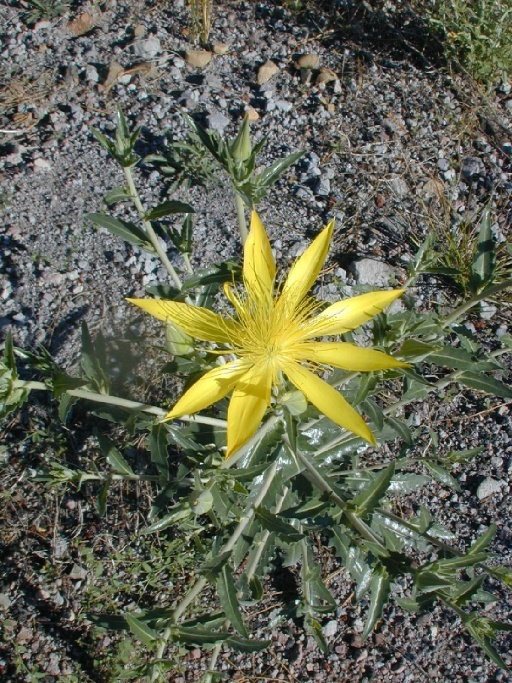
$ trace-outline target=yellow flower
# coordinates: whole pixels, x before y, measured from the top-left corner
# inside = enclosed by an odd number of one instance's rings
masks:
[[[362,418],[337,391],[310,370],[322,364],[352,371],[372,371],[404,367],[408,365],[381,352],[338,341],[311,341],[318,337],[343,334],[358,327],[380,312],[402,294],[403,290],[372,292],[337,302],[318,312],[321,305],[307,295],[324,263],[332,236],[334,220],[322,231],[292,267],[282,288],[277,293],[275,285],[276,267],[267,235],[257,213],[253,211],[249,235],[244,248],[243,279],[245,292],[241,295],[227,285],[223,288],[236,313],[235,317],[227,318],[206,309],[175,301],[148,299],[127,299],[158,319],[172,322],[197,339],[226,346],[226,353],[233,359],[209,371],[186,391],[165,418],[172,419],[195,413],[220,400],[233,390],[227,417],[227,457],[248,441],[257,429],[270,402],[272,388],[283,384],[283,374],[322,413],[339,425],[374,444],[374,436]]]

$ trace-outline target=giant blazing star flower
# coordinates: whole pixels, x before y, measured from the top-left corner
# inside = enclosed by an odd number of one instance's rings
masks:
[[[322,305],[307,295],[324,263],[332,236],[334,220],[322,231],[292,267],[282,287],[276,292],[276,266],[265,230],[257,214],[253,211],[249,235],[244,246],[243,279],[245,292],[240,294],[228,285],[223,289],[235,310],[235,316],[227,318],[206,309],[175,301],[148,299],[128,299],[160,320],[173,322],[194,338],[226,347],[225,354],[233,359],[210,370],[185,392],[165,419],[171,419],[195,413],[220,400],[233,390],[227,417],[227,458],[251,438],[270,403],[272,388],[282,385],[284,376],[322,413],[339,425],[374,444],[373,434],[362,418],[337,391],[311,370],[325,365],[352,371],[374,371],[403,367],[407,365],[382,352],[339,341],[312,341],[319,337],[343,334],[358,327],[380,312],[402,294],[403,290],[372,292],[337,302],[320,311]]]

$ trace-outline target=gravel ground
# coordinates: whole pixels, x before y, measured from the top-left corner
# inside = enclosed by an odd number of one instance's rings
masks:
[[[44,343],[66,368],[77,361],[81,321],[113,338],[122,337],[133,315],[124,300],[166,279],[158,260],[92,227],[84,214],[99,211],[104,193],[122,182],[122,172],[91,136],[92,127],[109,134],[114,129],[115,106],[119,104],[132,124],[142,126],[140,154],[161,150],[166,130],[181,140],[186,130],[184,111],[216,130],[234,135],[245,111],[251,110],[253,137],[269,136],[261,164],[301,149],[308,152],[270,194],[260,209],[279,260],[287,265],[330,217],[337,217],[334,245],[321,288],[323,298],[334,297],[338,282],[383,284],[390,276],[400,280],[417,243],[455,214],[462,215],[492,203],[497,238],[510,232],[512,184],[512,93],[504,87],[487,101],[458,76],[448,74],[434,59],[436,49],[400,3],[351,3],[365,7],[349,20],[327,21],[328,12],[314,11],[300,15],[271,2],[225,2],[217,6],[210,40],[218,52],[204,69],[192,66],[184,53],[192,48],[184,0],[157,4],[109,0],[101,5],[82,4],[74,13],[28,27],[22,11],[0,4],[0,204],[3,219],[0,231],[0,330],[12,330],[17,343],[28,348]],[[91,547],[100,558],[125,545],[145,520],[150,490],[119,490],[120,505],[98,518],[88,492],[45,492],[28,477],[40,463],[56,420],[43,401],[8,423],[2,459],[2,565],[0,572],[0,610],[5,612],[0,670],[4,681],[77,681],[110,681],[102,667],[114,645],[110,634],[99,637],[79,617],[102,597],[79,568],[95,566],[82,547]],[[352,606],[350,586],[329,555],[321,558],[340,606],[324,627],[333,652],[325,657],[294,621],[278,622],[273,602],[260,617],[262,638],[272,632],[273,646],[255,657],[224,652],[219,666],[232,681],[379,681],[386,682],[459,681],[482,682],[510,680],[485,659],[454,617],[440,609],[414,618],[390,605],[382,625],[366,644],[361,642],[365,606]],[[494,549],[503,563],[510,562],[512,435],[509,407],[459,392],[446,404],[420,406],[447,448],[485,447],[476,460],[454,472],[463,486],[463,494],[433,484],[422,494],[441,522],[467,540],[495,519],[500,527]],[[235,211],[221,184],[178,191],[176,198],[193,203],[197,210],[195,266],[238,255]],[[163,192],[159,174],[147,166],[135,172],[143,200],[155,203]],[[504,306],[475,321],[489,339],[507,328],[510,310]],[[425,280],[417,292],[420,304],[449,303],[452,293],[440,282]],[[206,665],[199,649],[186,653],[186,672],[172,681],[195,681]],[[79,423],[60,446],[86,452],[85,416],[79,416]],[[294,599],[286,574],[271,589],[276,601]],[[299,71],[297,59],[309,53],[319,56],[319,67],[310,74]],[[258,68],[270,59],[279,69],[267,83],[257,84]],[[509,594],[492,613],[507,620],[512,604]],[[315,83],[321,66],[336,74],[329,83]],[[39,431],[39,440],[25,438],[28,429]],[[350,12],[351,2],[339,2],[337,10]],[[509,642],[502,642],[503,656],[508,659]],[[120,605],[136,598],[121,594]]]

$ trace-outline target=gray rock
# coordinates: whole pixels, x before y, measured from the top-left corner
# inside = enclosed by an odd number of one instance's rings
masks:
[[[450,167],[449,161],[444,158],[442,158],[438,160],[437,165],[438,169],[444,172],[444,171],[448,171]]]
[[[349,271],[353,274],[358,284],[367,284],[378,287],[383,286],[388,286],[395,276],[394,268],[380,261],[368,258],[364,258],[353,262],[348,267]]]
[[[500,492],[502,487],[502,482],[491,477],[486,477],[478,486],[476,494],[479,500],[482,500]]]
[[[463,160],[461,170],[462,175],[465,179],[470,180],[477,176],[481,176],[485,175],[485,168],[483,162],[479,158],[473,157],[468,157]]]
[[[215,130],[221,134],[223,133],[225,128],[231,123],[231,120],[226,116],[220,112],[215,112],[207,116],[207,121],[208,127]]]
[[[332,637],[336,634],[338,627],[337,621],[335,620],[330,620],[323,628],[323,635],[327,638]]]
[[[389,180],[389,185],[394,194],[399,197],[406,197],[409,193],[409,187],[406,181],[400,176],[396,176],[396,177]]]
[[[326,176],[321,176],[315,184],[315,194],[318,196],[328,196],[330,193],[330,181]]]
[[[150,60],[154,58],[162,52],[161,41],[155,37],[149,37],[149,38],[138,40],[133,43],[133,51],[136,56],[142,59]]]

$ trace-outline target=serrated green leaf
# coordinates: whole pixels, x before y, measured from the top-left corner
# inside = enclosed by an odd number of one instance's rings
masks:
[[[190,204],[175,200],[167,200],[149,210],[143,218],[150,221],[160,219],[169,215],[186,213],[188,214],[196,213],[194,209]]]
[[[151,460],[156,466],[159,473],[167,480],[169,477],[168,447],[169,437],[169,432],[167,426],[163,424],[156,424],[151,429],[149,436],[149,447],[151,456]]]
[[[123,456],[120,452],[109,439],[100,433],[98,435],[98,441],[101,449],[106,457],[108,463],[117,473],[129,476],[134,476],[134,472]]]
[[[254,179],[254,183],[260,188],[267,190],[278,180],[280,176],[302,156],[305,153],[301,151],[293,153],[283,158],[278,160],[265,169]]]
[[[461,488],[457,480],[443,467],[439,463],[426,460],[423,462],[433,478],[456,491],[461,491]]]
[[[488,529],[482,534],[478,537],[467,552],[468,555],[479,553],[484,550],[490,544],[494,537],[497,531],[497,527],[495,523],[491,523]]]
[[[159,639],[159,634],[146,624],[130,614],[125,614],[124,618],[129,627],[130,631],[146,646],[151,647],[155,641]]]
[[[472,389],[494,395],[502,398],[511,399],[512,397],[512,387],[498,380],[491,376],[483,374],[468,371],[462,373],[457,377],[457,381]]]
[[[174,509],[163,517],[141,531],[141,534],[147,535],[147,534],[159,532],[174,525],[179,521],[193,517],[193,512],[188,503],[179,503]]]
[[[259,652],[269,647],[272,641],[268,640],[262,641],[245,638],[243,638],[235,634],[228,637],[225,642],[226,646],[236,651],[247,653]]]
[[[360,517],[366,517],[377,507],[380,501],[385,495],[388,490],[395,471],[395,464],[393,461],[381,472],[358,494],[349,503],[351,509]]]
[[[409,428],[403,421],[391,416],[387,416],[385,419],[385,423],[408,445],[414,445],[414,440],[412,434]]]
[[[391,578],[385,567],[381,566],[374,571],[370,585],[370,599],[367,616],[362,636],[363,642],[373,630],[378,620],[381,618],[383,609],[388,599],[391,585]]]
[[[300,540],[304,537],[304,534],[300,532],[290,524],[284,521],[264,507],[260,505],[255,512],[256,516],[264,528],[274,533],[285,542],[296,542]]]
[[[100,516],[104,516],[106,512],[106,508],[108,491],[110,486],[110,480],[106,480],[101,486],[98,493],[95,506],[97,511]]]
[[[226,615],[229,620],[238,633],[246,638],[248,637],[248,631],[243,621],[237,596],[236,589],[231,569],[226,562],[217,578],[216,586],[220,604]]]
[[[103,199],[104,203],[110,206],[120,202],[131,200],[132,196],[127,188],[123,186],[119,186],[108,191],[105,195]]]
[[[147,251],[154,253],[155,250],[144,230],[133,223],[121,220],[105,214],[99,213],[91,213],[84,216],[97,226],[107,229],[110,233],[122,238],[123,240]]]
[[[481,291],[484,286],[491,282],[496,268],[496,260],[495,243],[491,228],[490,212],[488,208],[485,208],[482,215],[475,257],[470,270],[469,286],[475,294]]]
[[[361,403],[361,409],[365,415],[367,414],[375,426],[376,430],[379,432],[383,429],[384,425],[384,414],[380,406],[376,402],[369,398],[368,398]]]

